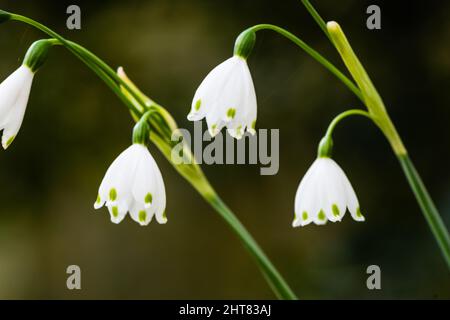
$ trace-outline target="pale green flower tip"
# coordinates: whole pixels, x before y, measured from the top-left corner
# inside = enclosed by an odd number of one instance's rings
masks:
[[[145,221],[146,223],[147,214],[145,210],[141,210],[140,212],[139,210],[138,217],[139,223],[142,225],[146,225]]]
[[[9,147],[14,140],[15,139],[15,135],[14,135],[7,138],[4,136],[2,136],[2,146],[4,149],[5,150]]]
[[[248,129],[247,130],[250,134],[255,135],[256,133],[256,120],[253,120],[250,126],[246,128]]]
[[[213,137],[218,134],[219,131],[217,127],[217,124],[213,124],[209,129],[210,130],[208,130],[211,137]]]
[[[117,218],[119,214],[119,211],[117,206],[113,206],[112,209],[112,216],[115,218]]]
[[[355,220],[363,222],[364,220],[365,222],[365,217],[363,216],[361,212],[360,208],[359,206],[356,210],[356,215],[355,213],[356,218]]]
[[[231,134],[229,135],[238,140],[240,140],[242,138],[244,133],[242,129],[242,125],[240,125],[235,129],[228,129],[228,133]]]
[[[102,203],[100,195],[97,195],[96,201],[95,201],[94,205],[94,209],[99,209],[102,205]]]
[[[328,32],[333,33],[339,32],[340,28],[339,24],[335,21],[328,21],[326,25]]]
[[[294,219],[292,225],[293,227],[297,227],[302,226],[302,227],[310,223],[307,221],[309,217],[308,213],[305,211],[303,211],[301,215],[302,216],[298,216],[295,212],[294,215]]]
[[[162,215],[162,220],[161,218],[160,224],[166,224],[168,221],[165,210]]]

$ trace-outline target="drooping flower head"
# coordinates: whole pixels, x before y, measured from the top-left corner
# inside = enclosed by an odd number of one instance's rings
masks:
[[[187,118],[191,121],[196,121],[206,118],[207,125],[211,136],[215,136],[223,127],[227,127],[228,133],[233,137],[239,139],[244,135],[245,131],[255,134],[255,129],[257,113],[257,107],[256,96],[252,78],[246,60],[252,49],[255,39],[254,32],[244,32],[236,41],[234,56],[221,63],[210,72],[202,82],[195,93],[192,103],[191,110]]]
[[[364,221],[365,219],[361,213],[358,200],[354,190],[350,182],[344,172],[335,161],[325,154],[329,152],[328,151],[320,155],[310,167],[301,181],[297,190],[295,198],[295,217],[293,223],[293,227],[304,226],[312,222],[318,225],[322,225],[329,221],[334,222],[342,220],[347,209],[355,221]],[[322,150],[326,148],[331,149],[331,137],[329,140],[325,140],[329,145],[321,145]]]
[[[94,205],[96,210],[106,204],[111,216],[111,221],[115,223],[121,222],[124,218],[128,211],[132,219],[142,225],[147,225],[151,220],[154,215],[159,223],[166,223],[167,220],[164,214],[166,202],[165,188],[161,173],[155,161],[146,147],[141,144],[135,143],[122,152],[114,161],[108,169],[101,183],[99,190],[97,199]]]
[[[21,126],[26,108],[30,92],[34,74],[29,67],[22,65],[0,84],[0,130],[3,130],[2,139],[2,146],[5,149],[11,144],[18,132]]]
[[[39,40],[34,43],[27,52],[23,64],[0,84],[0,130],[3,130],[2,137],[2,145],[5,150],[11,144],[20,129],[23,120],[29,97],[33,79],[36,72],[42,65],[46,59],[49,47],[54,43],[49,40]]]
[[[120,154],[109,167],[100,185],[97,198],[93,208],[97,209],[106,204],[111,217],[111,221],[116,224],[122,221],[129,211],[131,218],[141,225],[145,225],[149,224],[154,215],[158,223],[163,224],[168,221],[165,215],[166,199],[165,188],[161,173],[156,163],[145,144],[146,138],[148,135],[147,129],[141,130],[143,126],[147,125],[143,116],[136,126],[133,135],[133,144]]]

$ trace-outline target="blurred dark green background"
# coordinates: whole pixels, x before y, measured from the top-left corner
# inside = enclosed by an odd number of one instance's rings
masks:
[[[109,164],[129,143],[133,123],[125,108],[96,76],[62,48],[55,48],[45,66],[36,76],[22,129],[10,149],[0,152],[0,298],[62,298],[167,299],[274,298],[256,266],[234,235],[202,198],[176,173],[154,147],[150,148],[162,171],[166,186],[168,224],[142,227],[128,219],[119,225],[113,225],[106,210],[94,211],[93,206],[99,184]],[[316,146],[331,118],[348,107],[360,107],[357,99],[335,78],[303,52],[283,38],[270,32],[260,32],[254,52],[249,61],[258,97],[258,128],[280,128],[280,170],[276,176],[260,176],[256,165],[203,166],[207,175],[224,199],[242,220],[301,298],[450,298],[450,275],[418,206],[387,143],[374,126],[362,119],[354,119],[339,127],[335,135],[335,158],[347,173],[357,192],[366,219],[366,223],[356,223],[347,215],[343,223],[292,229],[294,197],[299,181],[315,157]],[[272,23],[289,28],[343,69],[337,54],[298,0],[232,1],[25,1],[10,0],[1,2],[1,8],[33,17],[92,50],[114,67],[122,65],[133,80],[154,99],[169,109],[181,127],[192,129],[193,125],[186,118],[194,91],[207,72],[232,54],[234,39],[244,28],[257,23]],[[450,120],[450,3],[442,1],[319,1],[313,1],[325,19],[339,21],[381,93],[396,124],[446,223],[450,226],[450,137],[448,125]],[[0,24],[0,76],[3,80],[19,65],[28,46],[43,35],[27,26],[17,23]],[[77,3],[82,8],[82,31],[66,30],[66,6]],[[82,291],[69,291],[66,287],[66,267],[72,264],[80,265],[82,272]],[[366,9],[369,4],[379,4],[382,10],[382,30],[371,31],[366,28]],[[372,264],[380,265],[382,273],[382,290],[369,291],[366,287],[366,267]]]

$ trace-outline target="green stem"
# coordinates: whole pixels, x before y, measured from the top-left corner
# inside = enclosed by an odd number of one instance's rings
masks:
[[[360,91],[356,85],[336,67],[319,53],[307,44],[302,40],[290,32],[280,27],[274,25],[268,24],[258,24],[247,29],[255,32],[261,30],[271,30],[276,32],[290,40],[298,46],[327,69],[340,80],[362,101],[364,101]]]
[[[408,155],[398,155],[397,157],[414,194],[428,224],[438,244],[449,269],[450,269],[450,238],[449,233],[440,215],[419,174],[416,170]]]
[[[117,75],[115,71],[102,60],[94,54],[88,50],[81,46],[73,42],[67,40],[63,37],[51,29],[44,25],[32,19],[25,16],[10,13],[10,20],[22,22],[34,27],[61,42],[61,44],[78,57],[85,63],[86,59],[83,59],[83,55],[87,57],[95,64],[93,65],[100,67],[103,71],[106,74],[112,79],[121,85],[130,92],[137,101],[142,105],[144,104],[139,95],[131,88]],[[134,110],[135,113],[138,110]]]
[[[301,0],[303,4],[307,10],[319,26],[328,38],[331,40],[331,39],[328,33],[325,21],[322,18],[309,1],[310,0]]]
[[[380,95],[376,89],[367,73],[352,48],[341,28],[336,22],[330,22],[325,25],[327,35],[335,46],[362,93],[363,100],[370,113],[372,119],[378,126],[384,134],[391,145],[393,150],[400,162],[402,168],[419,205],[432,232],[437,242],[449,269],[450,269],[450,235],[440,215],[419,175],[409,157],[406,149],[395,127],[388,114]],[[304,5],[322,29],[324,25],[324,21],[317,12],[307,0],[302,0]]]
[[[326,135],[331,137],[334,130],[338,123],[345,118],[350,116],[357,115],[363,116],[368,118],[372,120],[371,114],[367,112],[367,111],[359,109],[352,109],[343,112],[339,114],[333,119],[329,125],[327,130]]]
[[[204,197],[221,216],[238,236],[249,252],[256,260],[262,272],[273,291],[279,299],[292,300],[297,300],[296,296],[281,275],[268,258],[251,235],[233,213],[220,198],[220,197],[214,194],[212,197]]]
[[[186,175],[187,170],[179,170],[178,166],[175,166],[179,173],[189,181],[220,215],[237,235],[255,259],[266,280],[277,297],[281,299],[297,299],[294,293],[250,234],[238,219],[212,189],[201,171],[196,173],[196,169],[188,172],[194,172],[195,176]],[[135,120],[139,119],[142,113],[119,87],[121,86],[143,107],[149,105],[138,89],[122,79],[106,63],[86,49],[75,43],[67,40],[47,27],[29,18],[11,13],[11,19],[24,22],[42,31],[55,38],[70,51],[98,75],[118,96],[135,115]],[[170,151],[165,141],[158,135],[151,135],[150,137],[160,149],[170,162]]]
[[[326,157],[328,158],[332,156],[333,146],[333,142],[332,135],[334,130],[338,123],[347,117],[357,115],[366,117],[373,121],[372,116],[366,111],[359,109],[350,109],[339,114],[333,119],[329,125],[325,135],[321,140],[318,147],[317,153],[318,157]]]
[[[99,78],[105,82],[105,83],[116,95],[134,115],[139,118],[141,113],[140,111],[136,109],[136,108],[126,96],[120,89],[120,88],[105,72],[97,67],[92,61],[81,59]]]

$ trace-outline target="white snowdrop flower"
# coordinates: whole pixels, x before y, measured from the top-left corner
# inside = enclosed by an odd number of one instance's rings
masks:
[[[309,169],[301,181],[296,194],[295,201],[295,216],[292,227],[303,226],[312,222],[318,225],[324,225],[328,220],[333,222],[340,221],[348,208],[354,220],[361,221],[365,220],[361,213],[357,197],[348,179],[343,171],[335,161],[328,157],[318,157]]]
[[[100,186],[97,199],[94,205],[95,210],[106,204],[110,213],[112,223],[120,223],[123,219],[128,211],[133,219],[141,225],[148,225],[154,215],[158,223],[163,224],[167,222],[165,214],[166,200],[165,188],[161,173],[155,161],[145,145],[138,143],[134,143],[119,155],[111,165],[107,171]]]
[[[0,84],[0,130],[3,130],[2,137],[2,145],[5,150],[10,145],[16,136],[22,124],[30,93],[33,79],[36,72],[46,61],[49,49],[58,42],[56,39],[43,39],[34,42],[28,49],[21,66]]]
[[[252,78],[247,63],[247,59],[253,48],[256,38],[255,32],[250,28],[241,33],[236,39],[233,56],[217,66],[207,75],[198,88],[194,96],[192,103],[191,110],[188,116],[188,120],[193,121],[197,121],[206,118],[207,125],[211,136],[215,136],[223,127],[227,127],[228,133],[233,137],[239,139],[248,131],[253,135],[257,132],[255,131],[257,112],[257,104],[255,91]]]
[[[255,134],[255,130],[257,111],[256,95],[251,75],[245,58],[238,55],[234,55],[213,69],[202,82],[196,92],[193,99],[191,110],[187,118],[191,121],[197,121],[206,117],[206,120],[210,135],[215,136],[222,128],[226,126],[229,134],[233,137],[239,139],[242,137],[246,130],[252,134]]]
[[[5,150],[12,142],[20,129],[24,116],[32,84],[34,73],[28,66],[22,65],[0,84],[0,130],[3,130],[2,139],[1,143]]]

